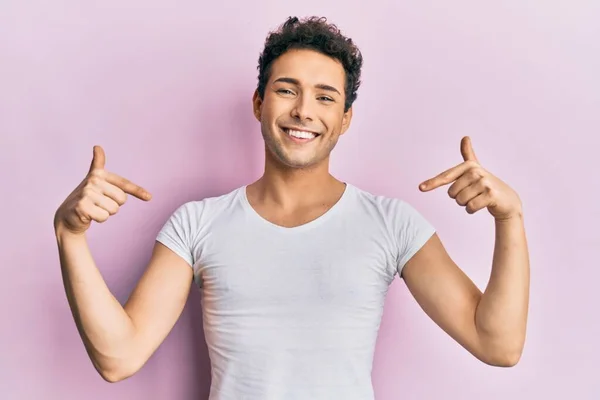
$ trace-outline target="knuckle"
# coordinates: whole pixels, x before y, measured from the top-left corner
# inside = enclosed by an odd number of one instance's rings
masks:
[[[100,183],[101,179],[100,177],[96,175],[93,175],[88,178],[88,184],[94,185],[98,185]]]
[[[128,198],[128,196],[125,192],[121,191],[120,191],[116,197],[117,199],[117,203],[121,206],[125,204]]]
[[[99,215],[96,220],[97,222],[102,223],[106,221],[110,216],[109,212],[105,210],[101,210],[100,214]]]
[[[476,179],[481,177],[481,175],[477,169],[476,168],[472,168],[468,170],[468,174],[469,178]]]
[[[119,207],[118,204],[114,203],[112,203],[109,212],[110,215],[114,215],[115,214],[119,211]]]
[[[469,201],[466,205],[466,210],[470,213],[472,213],[475,207],[474,208],[474,203],[473,201]]]
[[[82,190],[82,199],[79,201],[83,200],[83,198],[87,198],[91,197],[94,192],[94,190],[89,186],[85,186]]]
[[[103,169],[95,169],[91,171],[89,175],[89,178],[104,179],[105,173]]]
[[[85,223],[87,222],[87,216],[86,218],[87,213],[84,207],[80,206],[81,207],[76,207],[74,211],[77,218],[80,222]]]
[[[75,205],[73,209],[75,213],[79,215],[83,212],[84,212],[86,208],[86,204],[83,200],[79,200]]]

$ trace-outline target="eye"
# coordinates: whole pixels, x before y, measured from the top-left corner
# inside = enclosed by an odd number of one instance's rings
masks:
[[[277,93],[286,94],[286,95],[289,94],[293,94],[293,92],[291,90],[287,89],[279,89],[278,88]]]
[[[333,102],[335,101],[331,98],[327,96],[322,96],[318,97],[318,100],[329,102]]]

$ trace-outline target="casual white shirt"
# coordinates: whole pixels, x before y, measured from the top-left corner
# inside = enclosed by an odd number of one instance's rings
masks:
[[[203,323],[211,364],[210,400],[295,400],[369,400],[374,398],[371,378],[372,362],[386,294],[391,283],[407,262],[435,232],[434,227],[414,208],[405,201],[372,194],[346,183],[345,191],[339,201],[322,216],[301,226],[290,228],[275,225],[259,215],[248,202],[245,185],[224,195],[184,203],[172,214],[156,238],[189,263],[202,295]]]

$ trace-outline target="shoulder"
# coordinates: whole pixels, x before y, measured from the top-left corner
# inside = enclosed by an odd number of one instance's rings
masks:
[[[436,229],[424,215],[414,205],[403,199],[396,197],[377,195],[367,192],[363,190],[357,189],[357,198],[360,204],[364,207],[369,207],[385,225],[388,232],[391,236],[396,244],[397,248],[397,261],[396,266],[399,273],[401,273],[404,266],[412,257],[435,233]]]
[[[198,225],[216,217],[224,211],[231,208],[239,198],[241,190],[245,187],[238,187],[224,194],[202,198],[202,199],[187,201],[179,205],[171,214],[170,219],[188,223],[191,225]]]
[[[374,212],[387,219],[398,219],[403,220],[408,218],[415,213],[419,214],[416,207],[403,198],[399,197],[374,193],[360,188],[356,186],[352,186],[355,196],[357,206],[362,208],[366,211]]]
[[[375,219],[385,226],[388,232],[393,236],[403,241],[409,241],[413,238],[419,236],[429,236],[436,230],[426,216],[421,212],[418,205],[415,205],[403,198],[372,193],[358,188],[354,188],[357,207],[361,208],[363,213],[369,215],[371,220]]]

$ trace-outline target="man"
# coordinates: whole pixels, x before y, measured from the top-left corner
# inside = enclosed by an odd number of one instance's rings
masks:
[[[112,296],[94,263],[84,236],[92,221],[104,222],[125,203],[127,193],[145,201],[152,197],[144,189],[106,170],[103,150],[96,145],[89,174],[57,210],[55,226],[66,292],[79,331],[93,364],[105,380],[113,382],[127,378],[140,369],[170,331],[185,306],[192,278],[201,287],[205,331],[212,367],[211,399],[372,399],[371,368],[375,344],[387,289],[397,273],[426,313],[455,340],[485,364],[512,367],[519,360],[525,340],[529,286],[529,265],[521,202],[514,191],[480,165],[467,137],[460,143],[464,162],[423,183],[420,189],[425,192],[451,183],[448,194],[470,214],[486,208],[495,219],[496,243],[490,280],[483,294],[449,257],[433,228],[413,207],[401,200],[372,195],[329,174],[329,154],[350,125],[353,105],[359,85],[362,58],[356,45],[323,19],[290,19],[268,37],[259,60],[259,80],[252,104],[265,141],[265,169],[261,179],[223,195],[183,204],[171,216],[158,235],[149,265],[124,307]]]

